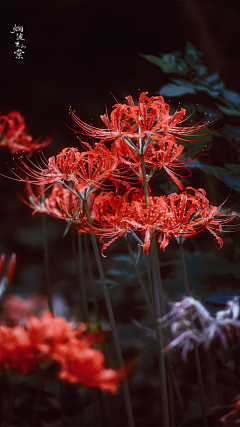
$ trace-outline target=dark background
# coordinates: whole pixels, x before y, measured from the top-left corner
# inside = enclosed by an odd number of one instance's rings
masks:
[[[78,128],[67,115],[70,104],[83,120],[96,126],[101,126],[100,114],[104,114],[107,105],[109,113],[116,100],[111,96],[111,92],[119,102],[124,102],[124,97],[130,94],[136,99],[140,91],[148,91],[151,96],[164,84],[169,81],[169,76],[163,73],[160,69],[139,56],[139,53],[156,55],[173,51],[184,52],[186,41],[191,42],[199,52],[203,52],[203,61],[210,73],[218,71],[227,88],[240,91],[239,67],[240,63],[240,33],[239,29],[240,13],[239,1],[83,1],[35,2],[10,1],[1,3],[1,14],[0,37],[1,42],[0,67],[1,86],[0,99],[0,112],[5,115],[12,110],[19,110],[26,118],[26,131],[35,138],[53,136],[53,143],[44,150],[46,156],[57,154],[63,146],[71,146],[76,144],[75,135],[65,124]],[[8,205],[11,194],[13,207],[16,197],[14,191],[19,191],[24,186],[1,177],[2,189],[7,198],[1,201],[8,215],[6,219],[14,236],[14,230],[25,215],[30,220],[30,212],[26,206],[19,207],[21,202],[13,209]],[[14,50],[15,33],[10,33],[15,24],[24,26],[24,59],[15,59]],[[1,148],[1,170],[7,174],[6,161],[12,166],[8,149]],[[12,251],[16,249],[9,247],[9,240],[1,239],[2,250]],[[191,102],[198,102],[197,97],[192,97]],[[175,98],[172,105],[177,105],[179,100]],[[215,199],[212,203],[221,203]],[[3,219],[1,226],[6,226]]]
[[[240,33],[239,29],[240,15],[240,5],[238,1],[82,1],[37,2],[1,2],[1,21],[0,30],[1,50],[0,75],[1,79],[0,110],[3,115],[15,109],[24,115],[26,122],[26,131],[35,138],[53,136],[52,144],[44,149],[46,157],[57,154],[63,147],[77,145],[75,134],[66,124],[77,129],[77,125],[69,119],[68,110],[70,104],[83,120],[96,126],[101,126],[100,115],[105,113],[106,105],[109,113],[116,102],[112,95],[120,102],[124,102],[124,97],[130,94],[137,100],[140,91],[148,91],[150,96],[154,96],[161,86],[169,82],[169,76],[143,58],[139,53],[156,55],[176,51],[184,52],[186,41],[191,42],[199,52],[203,52],[203,62],[211,73],[218,71],[227,88],[240,91],[239,67]],[[1,209],[0,250],[8,256],[14,250],[17,254],[17,270],[12,290],[31,292],[46,292],[42,238],[42,217],[38,214],[32,219],[30,208],[24,205],[17,195],[24,195],[24,184],[1,177]],[[75,282],[75,268],[71,263],[72,255],[69,251],[70,237],[61,238],[65,228],[65,223],[47,216],[47,232],[49,247],[50,275],[57,292],[63,292],[69,301],[69,274]],[[14,24],[24,26],[24,59],[15,59],[14,50],[15,33],[11,34]],[[214,178],[215,192],[213,185],[210,192],[212,203],[218,206],[229,193],[229,188]],[[207,249],[217,252],[217,241],[207,232],[195,237],[203,251]],[[6,163],[11,167],[16,166],[7,148],[1,147],[0,165],[2,174],[11,175]],[[208,189],[209,175],[195,171],[195,185]],[[111,263],[111,248],[104,263],[106,269]],[[172,98],[172,105],[177,107],[179,99]],[[193,239],[189,239],[190,248],[196,246]],[[191,102],[199,102],[197,95],[192,97]],[[238,118],[235,118],[234,125],[238,126]],[[224,257],[224,249],[219,252]],[[213,162],[219,165],[216,157]]]
[[[218,71],[227,88],[240,92],[239,68],[240,64],[240,5],[238,1],[114,1],[0,2],[0,110],[3,115],[16,109],[25,116],[27,132],[35,138],[53,136],[53,143],[43,151],[47,156],[55,155],[65,146],[77,145],[75,134],[64,124],[77,128],[67,115],[70,104],[85,122],[101,127],[100,115],[105,113],[106,103],[109,111],[116,102],[111,92],[121,104],[125,97],[130,94],[137,100],[139,92],[146,91],[153,97],[161,86],[169,81],[169,76],[139,55],[139,53],[156,55],[173,51],[184,52],[186,41],[191,42],[199,52],[203,52],[203,61],[210,73]],[[157,361],[152,336],[148,337],[148,332],[133,325],[129,317],[129,312],[142,323],[149,325],[149,319],[142,320],[145,314],[143,309],[138,317],[134,307],[145,304],[134,271],[129,263],[127,251],[118,240],[106,253],[107,257],[103,262],[107,278],[123,348],[129,360],[141,353],[140,364],[133,376],[131,387],[134,403],[136,426],[159,425],[158,385],[153,377],[157,370]],[[46,293],[46,280],[42,234],[42,216],[38,214],[32,219],[30,209],[18,198],[18,194],[24,195],[24,185],[0,176],[0,252],[9,256],[12,251],[17,252],[17,270],[9,292],[27,296],[36,293]],[[209,294],[239,277],[239,251],[234,253],[232,240],[224,240],[224,247],[219,253],[217,241],[207,231],[193,239],[189,239],[186,243],[190,288],[194,288],[195,296],[203,301]],[[46,218],[49,255],[49,272],[53,293],[59,297],[57,314],[66,314],[65,306],[73,308],[72,315],[80,305],[76,283],[76,267],[73,261],[70,233],[62,240],[65,223],[49,216]],[[180,300],[184,294],[177,243],[172,241],[165,253],[161,254],[163,280],[167,288],[167,299]],[[24,27],[24,43],[26,47],[23,61],[14,57],[15,34],[10,33],[15,24]],[[14,162],[7,148],[0,147],[0,172],[12,176],[6,165],[14,166]],[[107,318],[96,267],[93,265],[93,274],[97,288],[102,316]],[[215,182],[221,197],[216,203],[220,204],[230,191],[223,183]],[[192,395],[192,388],[185,388],[185,376],[180,384],[187,404]],[[210,176],[196,173],[195,178],[201,187],[206,187]],[[191,383],[195,371],[184,365],[185,370]],[[234,391],[226,402],[230,404],[238,391]],[[183,374],[181,361],[178,368],[179,378]],[[191,102],[197,103],[199,99],[191,97]],[[175,98],[171,101],[177,106],[179,100]],[[237,118],[233,124],[239,126]],[[88,304],[91,311],[91,297]]]
[[[153,95],[167,79],[166,75],[139,55],[139,53],[152,54],[166,53],[172,51],[184,51],[186,41],[190,41],[198,50],[204,53],[204,62],[209,68],[209,73],[217,70],[229,89],[240,90],[239,69],[240,54],[239,56],[240,37],[239,26],[240,6],[238,1],[107,1],[11,2],[1,2],[1,70],[1,112],[5,114],[12,109],[19,109],[26,118],[29,130],[37,136],[54,131],[57,137],[71,140],[72,135],[62,123],[68,121],[68,108],[70,104],[84,120],[89,122],[92,118],[95,124],[100,124],[99,115],[104,113],[106,102],[109,110],[115,102],[110,93],[111,91],[120,103],[129,94],[137,98],[139,90],[146,91]],[[13,55],[15,35],[10,33],[15,23],[24,27],[25,48],[24,60],[17,60]]]

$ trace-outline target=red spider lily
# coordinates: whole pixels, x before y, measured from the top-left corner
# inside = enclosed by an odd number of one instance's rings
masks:
[[[158,240],[161,249],[165,250],[165,249],[169,242],[169,237],[188,237],[196,235],[204,229],[206,229],[211,232],[217,240],[221,248],[223,244],[222,239],[218,236],[214,230],[218,232],[223,232],[222,228],[238,216],[238,213],[234,215],[226,214],[226,212],[219,212],[219,210],[223,204],[218,207],[213,206],[209,204],[209,200],[205,197],[207,193],[201,188],[197,190],[187,186],[187,190],[193,190],[195,194],[191,195],[184,192],[178,196],[175,192],[166,198],[166,204],[169,210],[168,215],[169,220],[168,229],[166,229],[159,235]]]
[[[140,94],[138,105],[135,106],[131,96],[127,97],[129,105],[123,104],[116,104],[113,108],[110,120],[107,115],[100,116],[107,128],[108,129],[99,129],[88,125],[81,121],[71,109],[70,114],[73,119],[83,130],[85,134],[93,137],[101,141],[113,140],[111,148],[112,154],[117,155],[122,163],[135,174],[135,180],[143,180],[142,173],[142,165],[140,155],[144,155],[145,167],[152,167],[152,174],[163,168],[178,186],[182,191],[183,187],[174,169],[185,168],[185,163],[179,161],[185,146],[177,144],[175,137],[179,137],[181,139],[183,135],[190,135],[203,128],[210,125],[209,123],[199,124],[189,127],[176,127],[182,120],[185,114],[185,110],[178,111],[172,116],[169,115],[169,105],[165,103],[162,96],[153,97],[149,98],[145,92]]]
[[[90,188],[91,190],[97,188],[102,184],[104,180],[111,176],[111,175],[118,165],[118,158],[112,155],[106,147],[102,146],[95,147],[95,149],[80,153],[76,148],[65,148],[56,157],[50,157],[48,161],[42,156],[40,157],[45,168],[42,167],[39,162],[35,165],[31,160],[23,160],[22,156],[19,157],[21,164],[19,168],[23,174],[27,174],[28,178],[23,177],[19,173],[13,172],[18,178],[17,180],[33,183],[37,185],[52,184],[65,181],[73,182],[75,186],[74,189],[76,192]]]
[[[235,403],[233,403],[229,405],[223,406],[226,408],[232,408],[232,410],[220,418],[219,421],[224,422],[231,416],[235,414],[240,411],[240,395],[237,395],[235,398]],[[235,422],[235,424],[239,424],[240,422],[240,418],[238,418]]]
[[[128,101],[129,105],[123,104],[116,104],[110,118],[105,114],[100,117],[108,129],[100,129],[87,124],[77,117],[74,111],[70,109],[70,114],[73,119],[83,130],[83,134],[88,135],[100,140],[114,140],[119,143],[119,138],[133,138],[137,140],[144,138],[153,141],[163,141],[167,136],[172,135],[175,137],[192,134],[201,129],[209,126],[209,123],[197,124],[191,127],[186,127],[182,128],[177,126],[182,120],[187,110],[182,109],[171,116],[169,114],[170,106],[164,102],[163,96],[151,97],[147,97],[147,92],[142,92],[139,97],[139,102],[136,107],[131,96],[125,97]]]
[[[188,162],[180,162],[180,158],[184,147],[183,145],[178,145],[173,137],[169,137],[163,141],[155,143],[148,146],[144,154],[145,167],[149,169],[154,173],[158,170],[164,169],[175,183],[182,191],[183,186],[173,169],[187,169],[184,165]],[[117,143],[114,146],[114,152],[120,157],[120,161],[125,165],[139,177],[139,179],[143,180],[141,158],[138,152],[137,152],[123,141],[121,144]]]
[[[26,185],[26,189],[28,197],[28,200],[22,199],[27,205],[33,209],[33,215],[38,212],[45,213],[66,221],[71,225],[82,229],[82,232],[90,232],[86,213],[83,207],[83,203],[77,195],[72,193],[69,189],[63,187],[62,184],[57,183],[53,185],[51,193],[44,193],[44,189],[38,196],[35,195],[29,182]],[[96,193],[90,193],[87,198],[87,202],[91,217],[92,217],[92,209],[96,195]]]
[[[101,235],[100,241],[103,245],[102,251],[108,247],[115,240],[127,232],[136,231],[141,231],[144,236],[143,250],[144,254],[148,254],[151,238],[154,238],[158,233],[158,241],[162,250],[164,251],[169,242],[169,238],[184,237],[191,237],[206,229],[210,231],[218,241],[221,249],[223,243],[221,238],[215,232],[223,232],[223,226],[225,226],[239,215],[230,215],[223,212],[219,212],[219,208],[209,205],[209,201],[205,196],[206,192],[202,189],[195,190],[188,186],[187,190],[193,190],[195,194],[188,194],[186,191],[178,195],[174,193],[167,197],[163,196],[157,197],[148,197],[148,207],[146,208],[145,198],[140,193],[134,200],[129,198],[115,197],[111,194],[104,196],[104,201],[102,201],[102,207],[98,206],[97,213],[92,214],[98,222],[89,227],[95,234]],[[104,236],[112,239],[106,244],[103,239]]]
[[[102,257],[105,249],[118,238],[132,228],[128,220],[131,216],[130,212],[131,202],[143,196],[143,192],[142,189],[130,189],[132,191],[126,192],[124,196],[117,195],[112,192],[107,193],[103,192],[101,193],[95,198],[91,213],[92,224],[89,227],[90,231],[97,235],[100,235],[100,242],[103,244],[102,249]],[[106,243],[104,242],[103,237],[112,239]],[[82,233],[82,228],[78,231]]]
[[[145,197],[139,201],[135,201],[132,203],[131,216],[132,219],[129,219],[129,223],[133,226],[134,229],[141,231],[144,236],[143,253],[148,254],[150,243],[151,237],[154,237],[154,231],[162,232],[168,229],[169,225],[169,214],[167,205],[165,202],[165,197],[148,197],[148,208],[146,209]]]
[[[26,323],[25,328],[18,326],[11,328],[4,326],[0,326],[0,339],[1,343],[0,364],[2,369],[5,367],[22,372],[24,374],[28,374],[40,364],[55,360],[60,366],[59,378],[68,380],[70,382],[79,382],[87,387],[97,387],[103,390],[107,390],[112,393],[116,393],[119,382],[124,380],[126,376],[124,367],[118,371],[104,368],[105,359],[102,353],[98,350],[92,348],[94,344],[102,340],[103,335],[92,332],[84,334],[87,328],[85,324],[80,325],[76,329],[63,318],[53,318],[49,312],[44,312],[41,318],[31,316]]]
[[[95,387],[109,391],[114,394],[117,392],[117,387],[120,381],[123,381],[126,377],[126,373],[124,368],[122,368],[117,371],[110,369],[103,369],[105,358],[104,356],[100,351],[87,347],[81,349],[71,341],[68,346],[64,345],[58,347],[58,351],[54,356],[61,366],[61,370],[59,374],[59,378],[73,383],[78,382],[87,387]]]
[[[23,116],[19,112],[13,111],[6,116],[0,116],[0,146],[8,146],[12,153],[23,151],[31,154],[33,152],[50,144],[51,140],[49,139],[41,143],[33,142],[32,136],[28,135],[24,132],[25,126],[25,121]]]
[[[112,193],[106,194],[100,194],[95,200],[95,206],[93,206],[93,225],[90,226],[90,230],[95,233],[93,234],[101,235],[100,241],[103,245],[102,250],[102,256],[103,254],[103,250],[105,249],[118,238],[122,236],[130,227],[126,222],[125,218],[129,209],[129,204],[125,202],[123,196],[117,196]],[[104,236],[111,239],[109,242],[105,243],[103,239]]]

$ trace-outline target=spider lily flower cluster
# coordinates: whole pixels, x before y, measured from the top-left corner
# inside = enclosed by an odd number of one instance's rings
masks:
[[[161,249],[165,250],[170,238],[181,238],[193,236],[205,228],[216,238],[221,248],[223,241],[215,232],[222,232],[224,226],[238,216],[219,211],[220,207],[212,206],[206,196],[206,192],[200,188],[198,190],[188,187],[180,194],[174,193],[168,196],[152,197],[149,182],[153,175],[164,169],[182,191],[184,186],[173,171],[177,168],[186,168],[186,162],[181,162],[180,158],[184,147],[178,144],[176,140],[195,133],[197,130],[207,127],[210,123],[202,123],[189,127],[181,127],[186,110],[177,111],[173,116],[169,116],[169,107],[160,96],[148,98],[146,93],[141,93],[138,105],[134,104],[131,96],[127,96],[128,104],[116,104],[109,119],[108,115],[100,116],[108,129],[98,129],[83,123],[71,109],[69,114],[82,129],[84,134],[97,139],[93,149],[88,143],[80,141],[85,150],[81,152],[76,148],[65,148],[55,157],[45,158],[42,154],[39,161],[36,165],[29,159],[20,158],[19,170],[14,172],[16,179],[27,182],[28,201],[35,211],[45,212],[65,220],[71,225],[79,229],[79,233],[85,232],[100,235],[103,246],[103,250],[119,237],[128,232],[140,231],[144,237],[142,244],[144,253],[148,254],[151,238],[157,238]],[[47,186],[40,196],[34,194],[29,184],[34,184],[40,187]],[[105,144],[112,140],[110,150]],[[53,186],[50,196],[46,190]],[[106,244],[103,237],[110,239]],[[84,203],[87,202],[88,215]]]
[[[131,190],[127,192],[122,196],[112,191],[101,191],[97,196],[96,192],[91,192],[87,198],[87,202],[90,213],[91,223],[89,223],[85,210],[78,193],[72,192],[58,183],[54,185],[49,195],[43,191],[44,196],[35,195],[31,186],[28,182],[26,188],[28,196],[27,204],[33,208],[33,213],[44,212],[64,220],[74,227],[78,229],[80,233],[93,233],[101,236],[100,240],[103,245],[102,252],[116,239],[128,232],[137,231],[141,232],[144,237],[142,244],[144,254],[148,254],[151,239],[156,237],[161,249],[165,250],[170,238],[191,237],[206,229],[216,238],[221,249],[223,244],[222,240],[215,232],[223,232],[223,227],[238,216],[237,212],[234,216],[219,211],[219,208],[210,205],[203,188],[196,190],[190,187],[179,195],[175,193],[168,196],[148,197],[148,207],[146,208],[145,199],[141,189]],[[107,243],[103,242],[104,237],[110,239]]]
[[[205,348],[209,348],[210,344],[216,336],[219,336],[225,349],[228,347],[227,337],[231,335],[231,329],[239,329],[240,327],[239,313],[240,315],[239,298],[234,296],[234,299],[227,302],[227,308],[216,313],[215,318],[211,316],[208,310],[198,301],[191,297],[186,297],[181,302],[171,303],[172,309],[167,315],[160,319],[160,322],[164,328],[169,324],[171,325],[171,331],[174,338],[164,350],[166,352],[177,346],[182,347],[182,360],[187,362],[187,352],[193,348],[192,343],[194,341],[198,344],[203,344]]]
[[[24,151],[30,154],[37,150],[46,146],[50,144],[51,140],[49,139],[42,142],[33,142],[33,139],[31,135],[26,134],[25,129],[25,121],[24,117],[20,113],[16,111],[12,111],[7,115],[0,115],[0,146],[7,146],[10,150],[11,153],[16,153],[20,151]]]
[[[119,382],[125,380],[125,371],[123,368],[117,371],[104,368],[105,358],[103,354],[92,346],[102,340],[103,336],[94,332],[86,332],[87,325],[82,324],[75,328],[63,318],[53,318],[49,312],[44,312],[42,317],[38,318],[34,316],[30,316],[26,322],[25,327],[18,325],[11,328],[3,325],[0,326],[0,339],[1,343],[0,362],[0,366],[1,370],[7,368],[14,372],[22,373],[26,375],[39,366],[48,362],[56,361],[60,367],[59,378],[66,380],[71,383],[78,382],[87,387],[95,387],[108,391],[112,393],[116,393]]]

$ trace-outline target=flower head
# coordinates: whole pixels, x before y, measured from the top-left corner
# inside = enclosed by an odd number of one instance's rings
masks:
[[[138,105],[135,105],[131,96],[126,97],[128,104],[119,104],[114,105],[110,118],[105,114],[100,117],[108,129],[102,129],[96,128],[85,123],[77,117],[74,111],[70,107],[70,114],[73,119],[81,128],[84,134],[103,141],[110,140],[119,141],[119,138],[133,138],[139,141],[140,139],[145,138],[147,145],[155,141],[163,141],[166,137],[171,135],[175,137],[191,134],[204,127],[209,126],[209,123],[198,124],[191,127],[177,127],[178,124],[181,124],[187,110],[182,108],[173,115],[169,115],[170,106],[164,102],[163,96],[148,97],[146,92],[140,93]]]
[[[74,189],[76,192],[88,190],[88,193],[100,187],[106,179],[110,177],[118,165],[118,158],[112,155],[108,149],[104,146],[98,146],[93,149],[81,153],[75,148],[65,148],[55,157],[50,157],[48,160],[41,154],[40,161],[35,164],[29,159],[24,159],[21,155],[19,159],[21,164],[19,167],[20,173],[12,171],[19,181],[24,181],[38,185],[42,185],[58,183],[71,182],[74,184]],[[23,176],[27,174],[27,178]]]
[[[32,136],[26,134],[24,130],[25,130],[25,122],[24,118],[20,113],[16,111],[12,111],[6,116],[0,115],[0,146],[8,146],[12,153],[24,151],[30,154],[33,152],[50,144],[51,140],[49,139],[45,141],[40,143],[34,142]]]
[[[104,368],[105,357],[99,350],[91,348],[103,338],[102,334],[91,332],[86,332],[87,325],[82,324],[75,328],[73,324],[69,324],[64,318],[53,318],[49,312],[44,312],[42,317],[38,318],[34,316],[30,316],[24,327],[15,325],[12,329],[6,326],[0,326],[0,340],[1,344],[0,359],[0,366],[2,370],[5,367],[27,374],[41,364],[50,361],[56,361],[60,366],[59,378],[64,379],[70,382],[78,382],[87,387],[97,387],[101,389],[116,393],[119,382],[125,380],[126,374],[124,367],[118,371]]]
[[[167,319],[171,326],[171,330],[174,339],[170,343],[164,350],[167,351],[178,345],[182,347],[182,358],[185,362],[187,359],[187,352],[192,349],[191,345],[192,341],[204,345],[207,349],[210,344],[217,335],[219,336],[224,347],[228,348],[227,338],[229,332],[229,328],[235,328],[239,331],[240,323],[238,319],[239,310],[239,300],[237,296],[231,301],[227,301],[227,309],[216,312],[215,318],[211,316],[210,312],[205,308],[203,304],[192,297],[185,297],[182,301],[174,303],[170,303],[172,310],[165,316],[161,320],[162,326]]]
[[[222,232],[224,227],[238,216],[238,213],[231,215],[231,213],[224,211],[219,211],[222,205],[218,207],[210,205],[209,201],[206,196],[206,192],[200,188],[197,190],[191,187],[187,187],[187,190],[192,190],[194,194],[190,194],[186,191],[179,194],[174,193],[168,196],[165,200],[167,207],[167,213],[166,213],[168,224],[158,237],[158,241],[161,249],[165,250],[165,249],[169,242],[169,237],[191,237],[206,229],[216,238],[221,249],[223,243],[222,239],[215,232]]]

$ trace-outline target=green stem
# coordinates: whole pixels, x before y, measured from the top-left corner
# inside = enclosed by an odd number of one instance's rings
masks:
[[[127,248],[131,259],[136,272],[137,277],[143,292],[145,297],[146,303],[152,318],[154,321],[154,314],[151,302],[150,301],[146,288],[144,284],[141,276],[137,264],[136,266],[136,261],[134,255],[131,245],[129,241],[126,241]]]
[[[162,296],[162,291],[159,280],[160,276],[158,272],[157,250],[155,237],[153,238],[150,245],[151,263],[152,273],[153,296],[155,313],[156,331],[158,354],[160,377],[161,397],[162,413],[163,423],[164,427],[169,427],[169,409],[168,404],[167,383],[166,372],[165,359],[163,351],[164,345],[164,340],[161,326],[160,325],[160,321],[161,317],[163,317],[162,313],[160,300],[159,289]],[[140,153],[142,171],[144,192],[145,197],[146,209],[148,206],[148,188],[147,184],[145,163],[144,158],[144,154]]]
[[[84,278],[83,267],[83,259],[82,240],[81,236],[78,232],[78,257],[79,269],[81,285],[83,300],[84,311],[84,315],[87,323],[89,320],[89,314],[87,301],[86,292],[85,282]]]
[[[153,290],[152,281],[151,272],[150,259],[148,254],[144,256],[146,257],[145,258],[147,270],[149,286],[150,290],[152,304],[153,302]]]
[[[179,246],[180,246],[181,264],[182,264],[183,276],[185,291],[187,297],[191,296],[190,295],[190,291],[188,281],[188,279],[186,267],[185,260],[184,256],[183,243],[180,243]]]
[[[45,264],[45,268],[47,287],[47,291],[48,303],[49,311],[54,315],[53,305],[52,298],[52,293],[51,289],[49,272],[48,261],[48,249],[47,242],[46,227],[46,223],[45,214],[43,214],[42,217],[42,222],[43,236],[44,254]]]
[[[147,200],[148,194],[148,188],[147,184],[146,171],[144,158],[144,154],[140,154],[142,170],[143,181],[144,193],[145,197],[146,207],[148,207],[148,198]]]
[[[89,318],[88,311],[86,305],[85,303],[84,305],[84,299],[82,282],[80,272],[80,268],[78,260],[78,255],[76,250],[74,238],[75,238],[75,230],[73,229],[71,229],[71,233],[72,245],[73,254],[77,272],[77,276],[78,280],[77,281],[80,297],[80,307],[81,315],[80,317],[83,322],[87,323]]]
[[[86,234],[84,235],[85,241],[85,247],[87,263],[88,266],[89,280],[91,291],[93,298],[94,309],[96,316],[97,322],[99,329],[101,329],[101,325],[99,312],[98,297],[97,299],[96,287],[94,286],[94,282],[92,270],[91,256],[90,255],[88,245],[88,235]]]
[[[163,421],[163,426],[168,427],[169,425],[168,397],[167,392],[167,383],[166,374],[165,359],[163,351],[164,345],[164,340],[161,326],[160,325],[160,320],[163,316],[161,310],[158,281],[157,265],[156,261],[157,253],[156,241],[153,239],[150,246],[151,259],[153,282],[153,288],[154,302],[156,318],[156,331],[158,351],[158,355],[160,375],[160,381],[162,397],[161,401]]]
[[[112,331],[115,348],[119,365],[122,367],[124,366],[123,361],[120,343],[115,320],[114,316],[111,302],[109,294],[105,277],[97,244],[96,238],[94,234],[90,233],[92,243],[95,257],[99,273],[107,309],[110,323]],[[132,408],[128,386],[126,379],[123,383],[123,390],[125,403],[126,407],[128,422],[129,426],[134,426],[134,421],[132,412]],[[87,203],[87,200],[84,199],[83,202],[88,221],[91,225],[91,219],[90,214]]]
[[[184,405],[179,388],[179,386],[175,377],[175,375],[173,371],[172,363],[167,353],[165,356],[167,369],[167,373],[170,375],[171,383],[174,389],[178,402],[179,408],[181,413],[184,413]],[[158,256],[156,256],[156,261],[158,284],[160,303],[162,317],[166,314],[165,311],[164,301],[163,294],[163,287],[161,277],[160,269],[159,260]],[[156,248],[156,255],[157,253],[157,246]],[[156,239],[155,241],[155,246],[156,244]],[[164,333],[163,331],[163,335],[165,335]]]
[[[197,344],[194,340],[193,342],[194,352],[195,362],[197,373],[198,382],[200,398],[203,422],[205,427],[209,426],[208,425],[207,412],[205,398],[201,368],[201,366],[198,348]],[[190,296],[190,292],[188,282],[187,273],[184,255],[183,247],[183,243],[179,243],[180,247],[181,259],[182,264],[183,276],[184,283],[186,296],[188,297]]]

